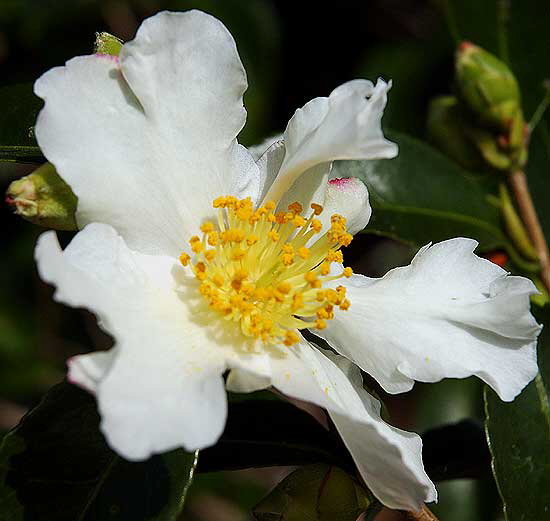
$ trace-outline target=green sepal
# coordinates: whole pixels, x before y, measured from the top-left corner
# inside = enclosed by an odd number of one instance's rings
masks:
[[[77,204],[77,198],[69,186],[57,173],[54,166],[50,163],[45,163],[32,173],[10,184],[6,193],[6,200],[13,208],[17,214],[34,224],[58,230],[77,230],[75,215]]]
[[[124,42],[115,36],[110,34],[106,32],[97,32],[94,47],[94,53],[113,55],[114,56],[118,56]]]

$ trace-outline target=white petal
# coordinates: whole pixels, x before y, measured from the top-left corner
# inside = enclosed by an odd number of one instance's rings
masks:
[[[226,389],[231,392],[240,393],[248,393],[268,388],[271,384],[270,378],[266,376],[261,376],[243,369],[237,369],[235,368],[230,371],[226,380]]]
[[[390,85],[379,79],[375,86],[368,80],[355,80],[344,84],[333,91],[328,98],[316,98],[297,111],[291,119],[284,133],[286,153],[278,175],[266,194],[266,199],[278,201],[300,175],[315,165],[338,159],[369,159],[394,157],[397,153],[397,146],[384,138],[381,127],[381,120]]]
[[[191,310],[175,291],[176,279],[169,274],[175,269],[174,259],[139,254],[128,249],[119,235],[108,225],[91,224],[78,234],[63,252],[52,231],[40,236],[36,254],[40,275],[47,281],[58,286],[54,298],[73,306],[85,306],[95,312],[102,326],[116,338],[116,346],[110,354],[98,353],[75,358],[70,364],[70,378],[96,394],[102,419],[101,427],[111,447],[128,459],[143,459],[155,453],[182,446],[189,451],[214,444],[224,428],[226,413],[226,400],[222,374],[226,366],[223,346],[218,347],[207,335],[206,328],[195,319]]]
[[[347,228],[350,233],[354,234],[364,229],[370,218],[372,211],[369,201],[368,190],[362,181],[357,178],[331,178],[331,162],[319,164],[309,169],[296,179],[290,188],[281,198],[278,205],[278,210],[283,211],[292,203],[296,201],[301,203],[306,213],[310,211],[310,204],[315,203],[319,204],[326,209],[319,217],[325,230],[330,227],[330,218],[332,214],[337,213],[344,216],[347,220]],[[262,179],[262,198],[277,176],[285,154],[285,146],[283,141],[276,141],[261,157],[257,163]]]
[[[270,147],[278,141],[282,141],[283,137],[282,134],[277,134],[267,138],[260,143],[253,146],[247,148],[249,152],[256,161],[258,161]]]
[[[117,349],[113,348],[108,351],[100,351],[87,354],[74,356],[67,361],[68,371],[67,377],[68,381],[85,389],[90,392],[95,394],[98,384],[113,364],[116,354]]]
[[[81,227],[90,222],[103,222],[113,225],[132,248],[147,253],[177,254],[189,236],[195,234],[202,219],[212,212],[211,203],[216,196],[227,194],[257,196],[259,178],[253,158],[235,139],[247,116],[241,99],[246,86],[246,77],[232,37],[220,21],[203,13],[191,11],[184,13],[160,13],[142,23],[135,40],[124,45],[119,59],[104,55],[77,57],[45,74],[35,83],[35,91],[46,103],[37,120],[36,133],[40,148],[79,197],[77,220]]]
[[[417,435],[399,430],[386,424],[380,417],[380,404],[361,388],[360,384],[353,384],[349,377],[331,360],[318,350],[304,342],[288,350],[287,357],[273,360],[273,372],[272,381],[275,387],[290,396],[311,402],[328,409],[364,480],[376,496],[390,508],[419,510],[425,501],[434,501],[436,496],[434,487],[424,471],[421,458],[421,440]]]
[[[334,214],[339,214],[344,216],[347,222],[346,226],[349,233],[356,234],[365,228],[368,223],[372,213],[372,209],[369,202],[369,196],[367,188],[363,182],[357,178],[334,178],[329,180],[326,190],[324,204],[324,210],[319,217],[325,230],[330,228],[330,216]]]
[[[459,237],[421,249],[409,266],[394,269],[378,280],[358,275],[337,282],[346,286],[351,305],[349,311],[336,311],[334,320],[327,321],[327,329],[315,333],[324,338],[338,351],[376,378],[385,390],[392,393],[403,392],[412,388],[414,381],[434,382],[446,377],[463,378],[474,374],[492,386],[503,400],[511,401],[537,374],[536,341],[540,329],[530,312],[529,296],[537,292],[534,285],[525,278],[507,276],[503,269],[472,254],[477,242]]]

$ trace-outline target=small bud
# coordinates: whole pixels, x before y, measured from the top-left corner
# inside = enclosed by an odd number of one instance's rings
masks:
[[[96,37],[94,47],[94,52],[100,54],[106,54],[116,56],[118,56],[123,45],[123,41],[116,37],[106,32],[102,32],[100,33],[96,33]]]
[[[77,198],[69,186],[57,173],[53,165],[46,162],[31,174],[11,183],[6,194],[6,202],[14,208],[16,214],[37,225],[59,230],[77,230],[75,215],[77,204]]]
[[[483,159],[475,146],[469,139],[465,131],[464,126],[465,126],[457,98],[453,96],[439,96],[431,101],[428,109],[427,128],[429,140],[440,150],[446,155],[465,168],[472,170],[480,169],[483,165]]]
[[[459,46],[456,56],[456,81],[457,91],[460,98],[475,116],[478,122],[508,134],[515,120],[521,113],[521,106],[519,86],[515,77],[507,65],[495,56],[481,48],[469,42],[464,42]]]

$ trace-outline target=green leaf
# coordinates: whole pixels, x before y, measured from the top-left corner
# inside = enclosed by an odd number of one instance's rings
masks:
[[[502,402],[493,391],[486,387],[485,394],[486,420],[486,433],[493,460],[493,471],[504,506],[506,521],[539,521],[550,518],[550,307],[543,309],[542,322],[546,325],[539,340],[538,351],[540,373],[511,404]]]
[[[229,410],[226,426],[221,438],[215,446],[202,450],[198,468],[198,472],[206,472],[281,465],[300,465],[320,462],[337,465],[352,470],[356,467],[337,433],[327,430],[309,414],[290,403],[279,399],[272,399],[273,393],[268,393],[269,399],[258,392],[246,399],[241,398],[248,395],[230,395]]]
[[[339,177],[359,177],[368,186],[373,213],[365,232],[388,236],[418,246],[459,236],[470,237],[480,241],[480,250],[486,251],[508,246],[506,238],[500,228],[499,210],[489,203],[487,197],[488,189],[486,181],[470,176],[457,165],[428,145],[405,135],[389,132],[389,138],[399,144],[399,154],[395,159],[370,161],[339,161],[334,164],[333,173]]]
[[[12,161],[36,163],[40,163],[45,161],[37,144],[34,135],[34,127],[38,113],[42,106],[42,101],[33,93],[32,84],[16,84],[0,88],[0,161]]]
[[[380,505],[370,492],[357,482],[355,478],[337,467],[326,465],[307,465],[293,472],[274,488],[254,509],[254,515],[257,521],[355,521],[362,512],[366,513],[363,519],[367,521],[373,519],[380,509]]]
[[[180,511],[196,465],[196,456],[178,449],[160,456],[155,456],[144,462],[129,462],[116,455],[107,445],[99,429],[99,419],[94,398],[89,394],[67,383],[61,383],[54,387],[36,408],[26,415],[18,426],[5,437],[0,450],[0,521],[167,521],[175,519]]]

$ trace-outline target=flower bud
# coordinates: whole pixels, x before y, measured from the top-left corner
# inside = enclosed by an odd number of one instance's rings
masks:
[[[459,46],[456,56],[456,86],[459,97],[474,115],[478,122],[504,132],[508,133],[514,121],[521,114],[521,106],[519,86],[515,77],[505,63],[487,51],[469,42],[464,42]],[[516,126],[524,120],[521,116],[521,122],[516,122]]]
[[[281,520],[286,521],[301,521],[307,519],[316,519],[320,521],[331,521],[335,520],[350,521],[355,521],[361,512],[367,512],[367,519],[372,519],[378,510],[378,504],[366,489],[359,485],[353,477],[337,467],[321,464],[303,466],[292,473],[271,491],[254,509],[254,516],[257,521]]]
[[[429,139],[439,150],[459,164],[468,169],[475,170],[483,167],[483,159],[473,143],[469,139],[464,128],[464,123],[457,98],[453,96],[439,96],[431,101],[428,109],[427,130]]]
[[[75,215],[77,204],[77,198],[69,186],[60,177],[51,163],[45,163],[31,174],[11,183],[6,194],[6,202],[14,208],[16,214],[33,223],[42,226],[59,230],[77,230]]]
[[[123,41],[116,37],[106,32],[102,32],[100,33],[96,33],[96,38],[94,48],[95,53],[112,55],[114,56],[118,56],[123,45]]]

